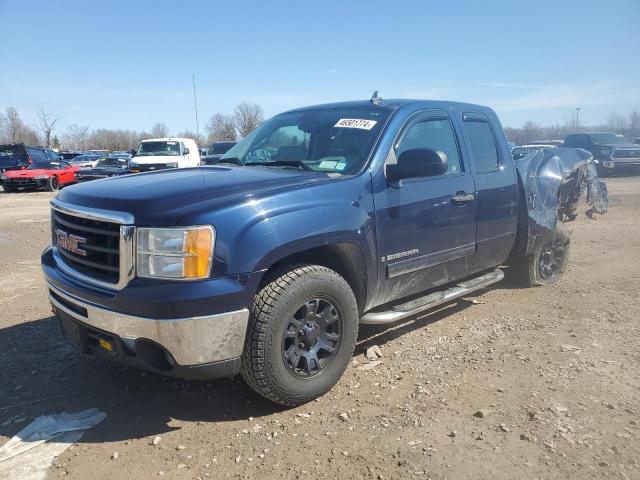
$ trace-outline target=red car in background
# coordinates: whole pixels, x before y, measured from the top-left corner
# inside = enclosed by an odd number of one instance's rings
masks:
[[[44,189],[48,191],[55,191],[64,186],[78,182],[76,176],[76,172],[80,171],[80,167],[76,166],[72,166],[68,163],[63,161],[52,161],[48,159],[46,160],[36,160],[30,163],[25,169],[5,171],[1,177],[2,185],[5,192],[14,192],[20,189],[26,188],[33,189]]]

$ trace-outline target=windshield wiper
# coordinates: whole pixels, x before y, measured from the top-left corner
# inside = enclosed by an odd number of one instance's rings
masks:
[[[307,171],[315,171],[310,167],[302,161],[298,160],[276,160],[272,161],[252,164],[248,164],[246,165],[265,166],[275,166],[294,167],[300,168]]]

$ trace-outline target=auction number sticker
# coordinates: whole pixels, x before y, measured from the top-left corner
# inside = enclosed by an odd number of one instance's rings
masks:
[[[340,119],[333,127],[340,128],[355,128],[359,129],[370,130],[376,125],[377,121],[364,119],[344,119]]]

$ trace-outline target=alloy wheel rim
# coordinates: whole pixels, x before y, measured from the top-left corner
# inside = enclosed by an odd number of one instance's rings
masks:
[[[335,357],[338,350],[341,338],[343,322],[341,312],[333,300],[321,297],[315,297],[305,301],[287,321],[282,340],[282,354],[285,365],[290,373],[299,378],[308,378],[318,375],[330,365]]]
[[[558,274],[564,258],[564,252],[560,246],[548,246],[542,250],[539,260],[539,268],[538,268],[540,276],[544,279],[548,279],[552,278]]]

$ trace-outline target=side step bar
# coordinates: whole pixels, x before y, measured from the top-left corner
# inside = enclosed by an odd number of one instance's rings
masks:
[[[463,281],[452,287],[442,291],[438,291],[393,307],[385,311],[376,311],[367,313],[360,318],[360,324],[369,324],[376,325],[392,323],[417,314],[443,304],[500,281],[504,278],[504,272],[499,269],[495,269],[494,271]]]

